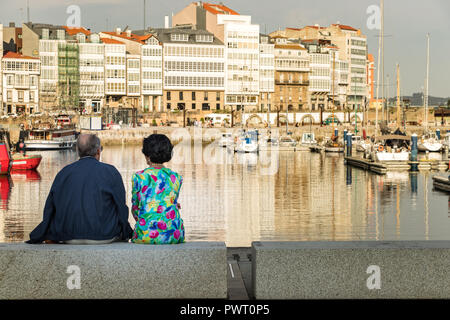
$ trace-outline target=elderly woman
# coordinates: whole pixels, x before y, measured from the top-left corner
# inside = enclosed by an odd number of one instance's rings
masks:
[[[136,222],[132,240],[135,243],[158,244],[175,244],[184,242],[185,235],[183,221],[180,216],[179,209],[181,208],[177,202],[182,183],[182,177],[177,173],[168,168],[164,167],[164,163],[171,160],[173,153],[173,146],[170,141],[165,135],[157,134],[153,134],[143,140],[143,147],[142,151],[147,161],[148,168],[134,174],[132,178],[132,214]]]

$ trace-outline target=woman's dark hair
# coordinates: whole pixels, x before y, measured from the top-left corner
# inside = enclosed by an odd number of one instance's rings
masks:
[[[171,160],[172,156],[173,145],[171,143],[168,137],[162,134],[153,134],[143,139],[143,146],[142,151],[145,156],[149,157],[152,163],[162,164]]]

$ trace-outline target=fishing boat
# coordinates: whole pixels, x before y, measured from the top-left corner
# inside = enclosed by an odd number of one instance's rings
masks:
[[[33,129],[29,131],[24,140],[25,146],[25,150],[55,150],[70,149],[74,147],[76,142],[76,136],[77,134],[75,129],[66,129]]]
[[[12,154],[11,163],[12,161],[11,170],[35,170],[39,165],[42,159],[42,155],[24,155],[20,153],[14,153],[16,154]]]

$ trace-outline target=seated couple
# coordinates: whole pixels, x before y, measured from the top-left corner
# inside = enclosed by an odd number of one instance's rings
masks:
[[[77,141],[77,151],[80,159],[64,168],[56,175],[44,207],[43,220],[30,234],[30,239],[27,243],[105,244],[117,241],[131,241],[135,243],[162,244],[174,244],[184,242],[184,226],[179,211],[178,197],[182,184],[182,177],[177,173],[167,168],[162,164],[171,160],[173,153],[173,145],[165,135],[153,134],[143,140],[143,151],[149,167],[132,175],[132,215],[136,222],[134,232],[128,222],[129,212],[126,203],[126,194],[121,175],[115,167],[99,161],[102,149],[99,138],[95,135],[81,134]]]

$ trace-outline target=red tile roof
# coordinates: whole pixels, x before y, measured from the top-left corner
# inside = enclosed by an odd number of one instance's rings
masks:
[[[208,11],[214,14],[223,14],[236,15],[240,15],[237,12],[221,4],[203,3],[203,8]]]
[[[101,41],[106,44],[124,44],[123,42],[113,39],[107,38],[101,38]]]
[[[130,37],[128,36],[126,32],[122,32],[119,34],[118,34],[115,32],[102,32],[102,33],[117,37],[118,37],[129,40],[139,42],[140,44],[144,44],[146,40],[150,38],[152,36],[151,34],[145,35],[140,36],[135,34],[131,33]]]
[[[63,26],[63,27],[70,36],[71,36],[75,35],[79,33],[83,33],[88,36],[92,33],[88,30],[82,27],[80,28],[71,27]]]
[[[26,56],[13,52],[7,52],[3,57],[3,59],[35,59],[39,60],[39,58],[34,57]]]
[[[359,30],[347,25],[337,24],[333,24],[333,26],[336,26],[340,28],[340,29],[352,31],[357,31]]]
[[[327,27],[313,26],[306,26],[303,28],[307,28],[320,29],[324,29]]]

